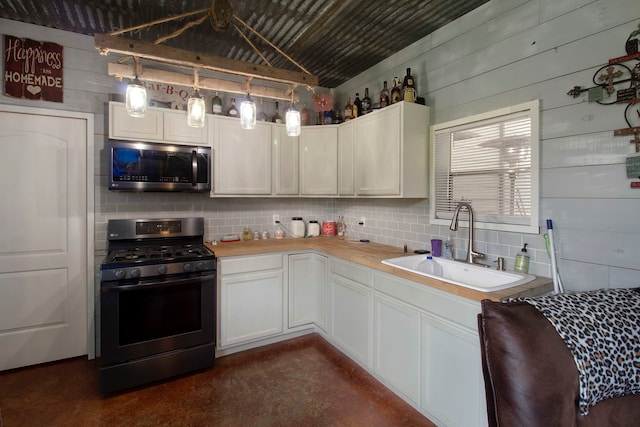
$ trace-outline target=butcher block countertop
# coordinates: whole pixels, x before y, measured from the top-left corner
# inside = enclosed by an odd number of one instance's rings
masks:
[[[326,254],[392,274],[419,283],[477,301],[484,299],[499,301],[508,298],[532,296],[551,291],[553,287],[552,278],[538,277],[533,281],[523,285],[504,290],[492,292],[481,292],[434,279],[382,264],[381,260],[408,255],[416,255],[411,251],[405,254],[401,248],[375,243],[364,243],[357,241],[344,240],[333,237],[313,237],[309,238],[296,238],[274,239],[228,242],[220,242],[216,245],[204,244],[220,258],[238,256],[256,255],[277,252],[313,251]]]

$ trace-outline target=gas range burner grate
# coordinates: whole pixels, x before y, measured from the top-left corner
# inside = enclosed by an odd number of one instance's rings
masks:
[[[109,251],[106,264],[122,264],[133,263],[138,264],[148,262],[156,262],[161,260],[174,261],[181,261],[210,256],[213,254],[201,245],[188,244],[184,245],[175,245],[142,247],[122,248]]]

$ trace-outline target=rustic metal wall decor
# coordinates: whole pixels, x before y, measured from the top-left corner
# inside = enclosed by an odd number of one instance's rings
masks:
[[[594,87],[585,88],[575,85],[567,94],[575,98],[588,91],[588,101],[604,105],[627,104],[624,113],[624,118],[628,127],[614,130],[614,136],[623,136],[634,135],[629,142],[634,145],[636,154],[626,157],[627,176],[631,178],[640,177],[640,158],[637,153],[640,153],[640,23],[637,29],[630,34],[625,43],[626,55],[610,59],[607,64],[596,71],[593,77]],[[640,188],[640,182],[631,182],[631,188]]]

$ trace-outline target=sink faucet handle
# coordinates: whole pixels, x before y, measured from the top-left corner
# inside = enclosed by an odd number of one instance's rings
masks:
[[[497,270],[502,271],[506,270],[505,269],[504,264],[504,258],[502,257],[498,257],[497,260],[494,261],[494,263],[497,263],[497,267],[496,265]]]

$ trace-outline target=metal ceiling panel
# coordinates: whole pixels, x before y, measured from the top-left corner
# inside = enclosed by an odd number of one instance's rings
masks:
[[[339,85],[402,49],[488,1],[488,0],[336,0],[327,1],[306,0],[228,0],[234,14],[310,72],[318,77],[320,86],[331,88]],[[89,35],[128,28],[192,11],[210,8],[215,0],[51,0],[44,2],[37,0],[0,0],[0,17],[7,19]],[[181,34],[164,42],[168,46],[263,65],[267,65],[232,25],[224,32],[216,31],[207,19],[200,24],[184,30]],[[155,25],[123,34],[124,37],[151,42],[180,30],[187,24],[205,15],[201,14]],[[302,71],[253,33],[234,21],[253,45],[255,45],[273,67],[296,71]]]

